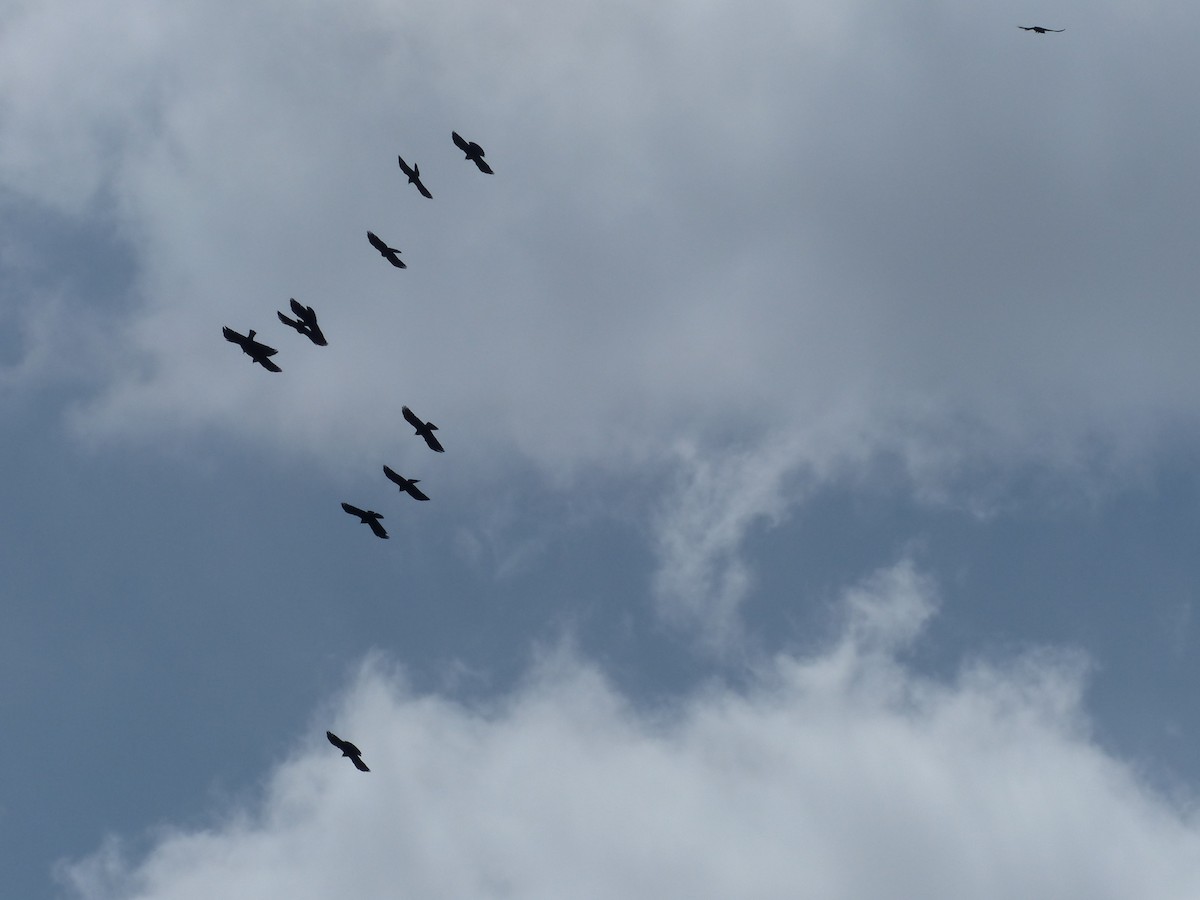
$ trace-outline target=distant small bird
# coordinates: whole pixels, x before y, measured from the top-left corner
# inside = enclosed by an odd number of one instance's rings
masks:
[[[315,344],[319,346],[327,346],[327,341],[318,324],[315,312],[312,307],[303,306],[293,298],[290,298],[290,306],[297,319],[288,318],[282,311],[276,311],[280,321],[293,328],[299,333],[306,336]]]
[[[456,132],[452,132],[452,139],[456,146],[465,153],[465,158],[475,163],[479,170],[487,174],[494,174],[487,162],[483,159],[484,153],[483,149],[475,142],[469,142],[464,139]]]
[[[408,423],[414,427],[416,434],[421,436],[431,449],[437,452],[444,452],[444,448],[433,433],[438,427],[431,422],[424,422],[411,411],[407,406],[402,406],[402,415]]]
[[[399,258],[400,249],[391,248],[384,243],[381,239],[372,232],[367,232],[368,239],[372,246],[379,251],[381,255],[397,268],[407,268],[406,263]]]
[[[361,751],[352,743],[341,739],[330,731],[327,731],[327,738],[331,744],[341,751],[342,756],[350,758],[356,768],[363,772],[369,772],[370,770],[361,757]]]
[[[1065,29],[1052,29],[1039,26],[1017,26],[1019,29],[1033,32],[1038,34],[1053,33],[1059,33],[1065,31]]]
[[[420,193],[425,197],[432,199],[432,195],[420,180],[419,166],[415,165],[409,167],[402,158],[398,156],[399,166],[408,179],[408,182],[415,185]]]
[[[382,539],[387,539],[389,535],[379,520],[383,518],[383,515],[371,510],[363,510],[342,501],[341,505],[345,512],[352,515],[357,516],[362,524],[367,524],[376,536]]]
[[[253,363],[258,363],[269,371],[278,373],[282,371],[280,367],[268,358],[279,352],[277,350],[254,340],[256,330],[250,330],[247,335],[243,335],[223,325],[223,334],[226,340],[238,344],[244,353],[251,357]]]
[[[430,498],[415,486],[421,479],[407,479],[401,476],[385,464],[383,468],[386,477],[400,488],[401,491],[405,492],[418,501],[428,501]]]

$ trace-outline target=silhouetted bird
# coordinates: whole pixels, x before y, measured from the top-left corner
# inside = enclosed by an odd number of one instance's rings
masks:
[[[389,536],[379,520],[383,518],[382,514],[369,510],[363,510],[342,501],[341,506],[347,513],[359,517],[361,524],[367,524],[378,538],[387,539]]]
[[[383,468],[386,477],[400,488],[400,490],[407,493],[416,500],[423,501],[428,501],[430,498],[415,486],[421,479],[407,479],[401,476],[385,464]]]
[[[319,346],[327,346],[327,341],[318,324],[315,312],[312,307],[303,306],[291,297],[290,302],[291,309],[298,319],[291,319],[280,311],[276,311],[280,321],[293,328],[301,334],[306,336],[315,344]]]
[[[1065,31],[1065,29],[1052,29],[1039,26],[1032,26],[1028,27],[1024,26],[1017,26],[1019,29],[1034,32],[1038,34],[1053,33],[1059,33]]]
[[[408,179],[408,182],[415,185],[420,193],[425,197],[432,199],[432,195],[420,180],[419,166],[415,165],[410,167],[406,164],[402,157],[398,157],[399,166]]]
[[[424,422],[413,413],[408,407],[404,406],[402,410],[403,416],[407,422],[414,427],[416,434],[420,435],[431,449],[437,452],[444,452],[444,448],[432,432],[438,428],[431,422]]]
[[[484,153],[483,149],[477,143],[464,140],[457,132],[452,132],[452,139],[456,146],[465,153],[465,158],[474,162],[479,170],[487,174],[494,174],[488,163],[483,159]]]
[[[341,751],[343,757],[349,757],[358,770],[365,772],[369,772],[370,770],[361,757],[361,751],[352,743],[341,739],[330,731],[327,731],[327,738],[331,744]]]
[[[388,247],[381,239],[372,232],[367,232],[368,239],[372,246],[379,251],[381,255],[395,266],[402,269],[408,267],[399,257],[400,250]]]
[[[277,354],[277,350],[255,340],[255,330],[250,330],[247,335],[243,335],[227,327],[223,327],[223,334],[226,340],[238,344],[244,353],[250,356],[253,363],[258,363],[270,372],[281,372],[281,368],[268,358]]]

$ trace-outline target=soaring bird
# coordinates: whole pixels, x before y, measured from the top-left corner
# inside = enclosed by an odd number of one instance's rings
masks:
[[[490,175],[494,172],[483,158],[484,154],[483,150],[477,143],[464,140],[457,132],[452,132],[452,139],[456,146],[465,153],[465,158],[474,162],[480,171]]]
[[[398,156],[399,167],[407,177],[409,183],[414,184],[418,190],[424,197],[432,199],[432,195],[420,180],[419,166],[415,165],[409,167],[402,158]]]
[[[247,335],[243,335],[223,325],[223,334],[226,340],[238,344],[244,353],[251,357],[253,363],[258,363],[270,372],[282,372],[281,368],[268,358],[277,354],[277,350],[254,340],[256,330],[250,330]]]
[[[383,468],[386,477],[400,488],[401,491],[405,492],[418,501],[428,501],[430,498],[415,486],[421,479],[407,479],[401,476],[385,464]]]
[[[303,306],[293,298],[290,298],[290,306],[297,319],[288,318],[282,311],[276,311],[280,321],[293,328],[299,333],[306,336],[315,344],[319,346],[327,346],[327,341],[318,324],[315,312],[312,307]]]
[[[1052,29],[1039,26],[1017,26],[1019,29],[1033,32],[1038,34],[1053,33],[1059,33],[1065,31],[1065,29]]]
[[[358,770],[365,772],[369,772],[370,770],[361,757],[361,751],[352,743],[341,739],[330,731],[327,731],[327,738],[331,744],[341,751],[343,757],[349,757]]]
[[[444,448],[433,433],[438,427],[431,422],[424,422],[411,411],[407,406],[402,406],[402,415],[408,423],[414,427],[416,434],[421,436],[432,450],[439,452],[444,452]]]
[[[367,524],[376,536],[386,540],[389,536],[379,520],[383,518],[383,515],[371,510],[363,510],[342,501],[341,505],[345,512],[352,515],[357,516],[362,524]]]
[[[368,239],[372,246],[379,251],[381,255],[397,268],[407,268],[406,263],[399,258],[400,249],[391,248],[384,243],[379,237],[372,232],[367,232]]]

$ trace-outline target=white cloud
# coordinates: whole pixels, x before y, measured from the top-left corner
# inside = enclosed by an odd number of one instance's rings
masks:
[[[847,627],[827,650],[807,659],[784,657],[763,666],[753,686],[740,690],[712,686],[668,709],[640,710],[587,664],[568,652],[550,653],[512,695],[488,708],[468,708],[438,696],[414,694],[379,660],[366,666],[335,711],[312,727],[313,737],[272,773],[262,798],[206,829],[164,830],[153,836],[149,852],[130,857],[114,839],[89,859],[61,867],[62,880],[87,900],[353,896],[601,898],[940,898],[1191,898],[1200,873],[1200,825],[1191,806],[1146,788],[1135,772],[1091,741],[1081,703],[1084,668],[1073,654],[1042,651],[1003,663],[968,665],[950,682],[922,676],[899,659],[933,609],[929,584],[903,562],[847,594]],[[361,776],[325,744],[319,732],[329,726],[360,744],[373,772]]]

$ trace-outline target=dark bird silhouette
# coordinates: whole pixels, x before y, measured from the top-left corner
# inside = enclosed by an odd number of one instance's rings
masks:
[[[407,479],[401,476],[385,464],[383,468],[386,477],[398,486],[402,492],[405,492],[418,501],[428,501],[430,498],[415,486],[421,479]]]
[[[342,501],[341,506],[347,513],[358,517],[362,524],[367,524],[376,536],[386,540],[389,536],[379,520],[383,518],[383,515],[371,510],[363,510]]]
[[[227,327],[223,327],[223,334],[226,340],[238,344],[244,353],[250,356],[253,363],[258,363],[270,372],[282,372],[281,368],[268,358],[277,354],[277,350],[255,340],[255,330],[250,330],[247,335],[243,335]]]
[[[293,328],[299,333],[306,336],[315,344],[319,346],[327,346],[327,341],[317,322],[316,315],[312,307],[303,306],[292,297],[290,303],[291,309],[298,319],[292,319],[288,317],[281,311],[276,311],[280,321]]]
[[[1039,26],[1017,26],[1019,29],[1033,32],[1038,34],[1053,33],[1059,33],[1065,31],[1065,29],[1052,29]]]
[[[402,410],[403,416],[408,423],[414,427],[416,434],[420,435],[431,449],[437,452],[444,452],[444,448],[433,433],[438,427],[431,422],[424,422],[413,413],[408,407],[404,406]]]
[[[406,164],[402,157],[398,157],[399,166],[407,178],[409,183],[414,184],[422,195],[427,198],[432,199],[432,195],[420,180],[419,166],[415,165],[410,167]]]
[[[407,267],[405,263],[399,257],[400,250],[388,247],[379,237],[372,232],[367,232],[368,239],[372,246],[379,251],[381,255],[395,266],[402,269]]]
[[[369,772],[370,770],[361,757],[361,751],[352,743],[341,739],[330,731],[327,731],[327,738],[331,744],[341,751],[343,757],[349,757],[358,770],[365,772]]]
[[[465,153],[465,158],[475,163],[479,170],[487,174],[493,174],[493,170],[483,158],[484,154],[483,150],[477,143],[464,140],[457,132],[452,132],[452,139],[456,146]]]

